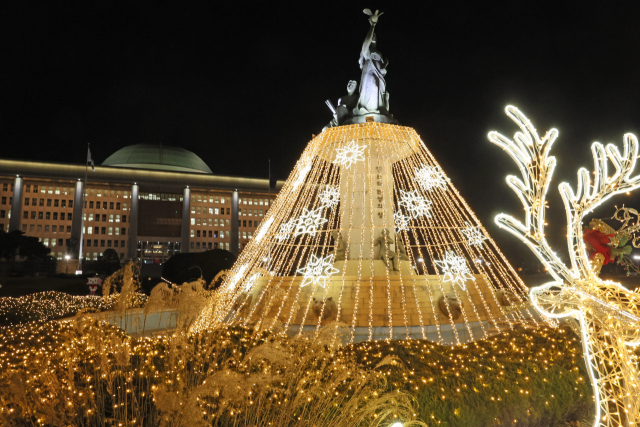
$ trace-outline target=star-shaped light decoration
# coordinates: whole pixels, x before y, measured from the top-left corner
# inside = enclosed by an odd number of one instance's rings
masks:
[[[309,261],[304,268],[298,269],[297,272],[303,274],[303,279],[301,287],[303,287],[309,284],[318,284],[324,288],[326,287],[326,282],[330,276],[340,271],[332,266],[334,254],[330,255],[324,258],[317,257],[312,254]]]
[[[296,221],[295,225],[294,236],[305,234],[315,235],[318,230],[318,228],[329,221],[321,216],[321,207],[310,211],[304,208],[302,214]]]
[[[359,145],[353,140],[344,148],[336,148],[337,155],[334,163],[343,166],[348,170],[352,164],[360,161],[364,161],[364,151],[367,145]]]
[[[320,204],[320,208],[332,208],[338,205],[340,198],[340,190],[339,186],[326,185],[325,189],[319,194]]]
[[[276,241],[277,239],[280,243],[281,242],[290,238],[293,232],[296,227],[297,222],[296,218],[284,223],[280,224],[280,229],[276,236]]]
[[[417,190],[407,191],[400,189],[401,195],[399,205],[405,207],[410,214],[411,218],[417,218],[423,216],[431,217],[431,211],[430,213],[432,202],[427,200],[419,194]]]
[[[245,281],[243,290],[244,292],[248,292],[253,286],[257,280],[261,275],[260,273],[255,273],[246,281]]]
[[[405,216],[401,211],[398,211],[394,213],[394,219],[395,225],[398,231],[403,230],[408,230],[409,228],[410,217]]]
[[[304,181],[308,173],[311,169],[311,162],[309,162],[304,166],[303,166],[296,180],[295,182],[294,180],[293,187],[295,188],[301,185]]]
[[[255,238],[255,242],[258,243],[266,234],[269,228],[270,227],[274,220],[273,216],[272,216],[267,219],[267,220],[263,222],[258,233],[256,234]]]
[[[461,230],[467,239],[470,246],[481,246],[487,238],[482,232],[479,226],[474,228],[470,223],[466,222],[467,227]]]
[[[415,172],[415,176],[414,178],[419,185],[425,190],[430,190],[433,188],[439,188],[446,191],[447,182],[448,180],[444,174],[436,167],[432,167],[421,165],[421,168],[414,168]]]
[[[447,251],[445,254],[445,259],[440,261],[436,259],[435,263],[443,274],[444,272],[443,282],[451,282],[456,283],[464,290],[466,290],[465,281],[470,280],[475,281],[475,277],[471,273],[466,261],[463,257],[459,256],[453,251]]]

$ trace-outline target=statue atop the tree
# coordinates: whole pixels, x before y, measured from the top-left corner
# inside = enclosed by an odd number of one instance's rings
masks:
[[[386,83],[384,78],[387,72],[386,68],[388,64],[388,60],[384,60],[381,53],[377,48],[377,42],[374,30],[379,18],[383,14],[376,11],[373,15],[369,9],[364,9],[364,13],[370,16],[369,18],[370,28],[363,44],[359,60],[360,67],[362,71],[361,79],[359,89],[360,94],[357,105],[353,112],[354,115],[365,115],[371,113],[376,113],[386,115],[389,111],[388,94],[386,91]]]
[[[348,94],[339,99],[336,106],[329,100],[324,101],[333,113],[333,119],[325,128],[373,120],[388,123],[397,123],[389,111],[389,94],[386,90],[386,83],[385,78],[387,71],[388,60],[384,59],[377,47],[375,28],[379,18],[383,14],[378,12],[373,13],[368,9],[364,9],[364,13],[369,16],[370,27],[363,43],[359,59],[359,63],[361,70],[361,78],[359,86],[356,81],[350,80],[347,87]]]

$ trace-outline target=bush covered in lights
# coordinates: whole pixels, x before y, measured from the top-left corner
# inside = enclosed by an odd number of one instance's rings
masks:
[[[588,416],[592,406],[591,389],[586,377],[579,341],[569,329],[506,332],[485,341],[458,347],[447,347],[424,341],[367,342],[336,349],[329,346],[330,338],[314,340],[281,338],[240,328],[205,331],[190,337],[184,334],[133,340],[118,329],[88,320],[76,322],[33,323],[0,329],[0,425],[128,425],[194,425],[237,426],[264,425],[369,426],[385,419],[384,427],[401,418],[405,427],[412,425],[484,426],[546,426]]]

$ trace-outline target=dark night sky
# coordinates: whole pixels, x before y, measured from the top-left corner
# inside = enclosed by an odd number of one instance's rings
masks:
[[[623,133],[640,131],[640,2],[557,1],[376,3],[350,2],[245,3],[231,2],[181,3],[177,5],[89,2],[81,6],[60,2],[20,2],[12,9],[1,6],[0,157],[82,163],[89,141],[97,164],[122,146],[143,142],[182,146],[200,155],[216,174],[266,176],[269,157],[278,179],[286,178],[308,141],[331,119],[323,100],[343,96],[348,79],[359,79],[358,54],[368,26],[363,7],[385,10],[377,27],[379,49],[390,59],[387,78],[392,113],[405,125],[414,127],[504,251],[518,258],[528,250],[495,227],[492,216],[502,211],[518,214],[523,210],[504,182],[504,176],[517,170],[505,154],[486,140],[487,131],[495,129],[510,137],[516,129],[502,111],[507,103],[519,106],[543,133],[552,126],[561,132],[554,149],[559,164],[550,198],[552,227],[559,249],[564,248],[564,215],[556,187],[564,179],[575,184],[578,166],[593,167],[589,146],[592,141],[621,143]],[[621,200],[640,209],[640,196],[618,199],[596,213],[599,218],[612,215],[612,204]]]

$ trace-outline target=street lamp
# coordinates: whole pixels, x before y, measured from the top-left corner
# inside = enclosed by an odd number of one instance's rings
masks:
[[[68,274],[68,264],[70,257],[71,256],[67,254],[66,256],[65,254],[66,264],[65,274]]]

